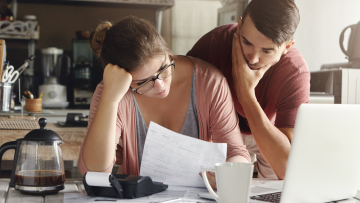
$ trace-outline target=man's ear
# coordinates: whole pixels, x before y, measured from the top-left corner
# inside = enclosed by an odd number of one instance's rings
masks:
[[[293,38],[292,40],[288,41],[286,45],[285,44],[285,48],[282,54],[283,55],[287,53],[290,48],[294,45],[295,41]]]

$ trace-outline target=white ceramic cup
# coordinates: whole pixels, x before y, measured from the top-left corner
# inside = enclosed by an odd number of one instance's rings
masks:
[[[224,163],[215,163],[215,169],[202,169],[202,176],[204,180],[206,186],[208,190],[217,202],[222,203],[249,203],[250,188],[252,180],[254,164],[247,163],[229,162]],[[216,178],[217,189],[217,193],[214,192],[209,183],[206,173],[206,171],[210,171],[215,172]]]

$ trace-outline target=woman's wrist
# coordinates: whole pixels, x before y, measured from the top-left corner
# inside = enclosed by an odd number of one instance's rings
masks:
[[[126,93],[127,91],[124,90],[122,91],[117,90],[117,92],[111,91],[113,90],[109,90],[105,88],[104,88],[101,98],[101,100],[103,100],[110,104],[110,103],[117,104],[118,104],[123,97]]]

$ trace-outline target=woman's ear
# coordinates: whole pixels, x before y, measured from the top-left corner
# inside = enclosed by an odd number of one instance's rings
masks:
[[[282,54],[283,55],[287,53],[290,48],[294,45],[295,41],[293,38],[292,40],[288,41],[285,46],[285,48]]]

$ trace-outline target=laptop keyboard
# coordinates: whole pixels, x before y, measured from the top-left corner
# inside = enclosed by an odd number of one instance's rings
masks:
[[[281,196],[281,192],[275,192],[277,193],[262,194],[264,195],[251,196],[250,199],[258,200],[261,201],[270,202],[279,203],[280,201]]]

